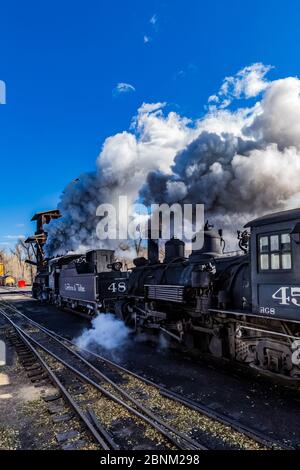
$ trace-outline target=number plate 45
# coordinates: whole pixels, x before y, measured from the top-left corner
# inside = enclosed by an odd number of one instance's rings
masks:
[[[294,305],[300,307],[300,287],[299,287],[283,286],[285,287],[280,287],[272,296],[273,299],[278,301],[279,299],[280,303],[278,304],[287,306],[291,305]]]

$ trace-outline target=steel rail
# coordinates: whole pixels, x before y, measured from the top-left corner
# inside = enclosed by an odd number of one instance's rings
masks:
[[[295,448],[282,443],[269,437],[260,432],[229,417],[217,412],[209,407],[199,403],[189,398],[175,392],[173,392],[162,386],[108,359],[103,356],[96,353],[85,348],[80,347],[75,343],[60,335],[52,330],[50,330],[31,319],[21,312],[14,306],[4,301],[8,307],[45,332],[56,337],[61,341],[63,341],[80,350],[92,356],[115,369],[135,378],[159,390],[160,394],[165,397],[178,402],[212,419],[214,419],[220,423],[230,427],[238,432],[243,434],[253,440],[269,448],[280,447],[280,448],[290,450]],[[86,361],[88,365],[94,367],[92,364],[74,351],[74,353]],[[113,381],[105,376],[111,383]],[[103,376],[105,375],[96,369]]]
[[[73,399],[71,395],[64,386],[59,379],[54,373],[44,360],[36,349],[30,342],[23,333],[21,329],[16,325],[11,320],[6,314],[1,311],[0,312],[13,327],[16,332],[23,342],[37,359],[40,363],[45,372],[49,375],[50,379],[54,385],[56,385],[79,417],[80,418],[102,448],[104,450],[109,450],[111,449],[106,443],[94,426],[89,420],[85,414]]]
[[[152,419],[182,439],[188,441],[190,445],[194,446],[197,445],[197,448],[203,448],[204,451],[206,448],[192,439],[186,435],[178,431],[173,427],[166,423],[162,420],[149,409],[137,400],[135,399],[112,380],[104,374],[92,364],[88,361],[81,355],[76,352],[71,348],[63,344],[64,338],[58,339],[58,335],[54,331],[49,330],[33,320],[29,318],[21,312],[15,307],[7,303],[7,306],[12,309],[20,316],[24,317],[26,321],[32,324],[38,328],[57,342],[61,346],[67,350],[76,357],[83,362],[88,367],[93,370],[94,373],[107,382],[119,392],[123,396],[130,401],[136,406],[144,413]],[[51,354],[48,350],[47,352]],[[73,343],[70,344],[74,345]]]
[[[127,409],[128,411],[147,423],[163,435],[174,445],[183,450],[207,450],[207,448],[193,439],[177,430],[164,421],[143,405],[128,394],[91,364],[74,351],[65,345],[51,334],[47,333],[48,335],[84,363],[98,375],[109,383],[121,394],[138,408],[146,414],[143,414],[101,386],[89,377],[71,365],[69,364],[38,341],[33,338],[11,320],[10,321],[13,325],[18,328],[27,339],[66,367],[83,380],[99,390],[104,395]],[[7,317],[7,316],[0,307],[0,312],[3,316]],[[177,437],[175,438],[171,435],[173,434]],[[180,440],[184,445],[180,444]]]
[[[151,380],[136,373],[96,353],[85,348],[80,347],[71,341],[54,332],[52,332],[62,340],[68,343],[101,361],[106,365],[108,365],[117,370],[135,378],[157,389],[162,396],[181,403],[186,406],[208,417],[216,420],[222,424],[229,426],[234,430],[245,435],[246,436],[269,448],[276,446],[280,447],[284,449],[290,450],[295,448],[281,443],[246,425],[241,423],[230,417],[217,412],[210,407],[177,393],[172,391],[161,385],[156,383]]]
[[[0,285],[0,290],[2,289],[6,290],[6,292],[8,292],[12,294],[19,294],[24,296],[27,297],[31,298],[33,300],[37,300],[32,298],[32,294],[31,291],[27,291],[25,292],[20,290],[16,290],[16,288],[15,287],[1,286]],[[5,294],[5,292],[2,292],[0,291],[0,295]]]
[[[247,426],[242,424],[231,418],[223,415],[213,410],[209,407],[201,404],[187,397],[182,396],[174,392],[161,390],[161,394],[166,397],[182,404],[200,413],[204,414],[208,417],[213,419],[225,425],[229,426],[238,432],[243,434],[255,441],[269,448],[270,449],[274,449],[274,447],[280,448],[282,450],[295,450],[295,448],[282,443],[276,440],[271,439],[267,436]]]

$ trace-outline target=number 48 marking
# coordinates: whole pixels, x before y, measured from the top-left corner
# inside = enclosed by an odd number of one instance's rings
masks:
[[[272,296],[272,298],[276,300],[280,300],[280,305],[288,305],[292,304],[300,307],[300,302],[296,299],[300,297],[300,287],[292,287],[286,286],[288,287],[280,287]]]
[[[113,283],[109,285],[108,290],[114,293],[118,292],[123,293],[126,291],[126,283],[124,282],[113,282]]]

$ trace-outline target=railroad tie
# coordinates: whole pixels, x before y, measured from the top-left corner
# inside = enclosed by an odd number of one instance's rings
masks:
[[[41,369],[41,365],[37,363],[35,363],[33,364],[28,366],[24,366],[24,368],[25,368],[27,372],[33,371],[39,369]]]
[[[39,387],[48,386],[50,382],[49,383],[49,379],[47,376],[46,379],[42,379],[33,383],[34,387],[39,388]]]
[[[49,377],[48,376],[43,370],[39,373],[39,374],[31,376],[30,378],[31,382],[36,383],[34,382],[39,382]]]
[[[31,378],[40,377],[45,374],[43,374],[43,369],[41,367],[37,367],[37,368],[30,371],[28,371],[27,375],[31,380]]]
[[[52,417],[52,421],[55,423],[67,422],[73,419],[74,418],[74,414],[72,413],[66,413],[62,415],[53,415]]]
[[[69,451],[75,450],[79,450],[86,446],[86,442],[82,440],[77,440],[76,442],[72,442],[64,445],[62,446],[62,450]]]
[[[62,396],[58,390],[57,392],[56,392],[52,394],[42,394],[42,397],[45,402],[50,402],[55,401],[61,398]]]
[[[80,436],[80,435],[79,431],[74,430],[70,430],[61,433],[57,433],[55,437],[56,437],[57,441],[61,444],[69,440],[70,439],[79,438]]]
[[[49,403],[47,408],[49,413],[52,414],[61,414],[66,411],[65,405],[62,399],[60,399],[56,401],[58,402]]]
[[[22,360],[21,363],[24,368],[30,367],[34,365],[36,366],[40,364],[33,358],[34,359],[28,360],[23,362]]]

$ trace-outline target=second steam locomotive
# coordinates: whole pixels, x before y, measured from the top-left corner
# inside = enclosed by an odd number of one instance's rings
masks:
[[[114,253],[108,250],[96,250],[84,255],[71,255],[48,261],[39,272],[33,290],[34,296],[72,309],[94,314],[100,312],[113,312],[127,324],[138,330],[157,331],[186,348],[191,348],[220,358],[224,358],[248,364],[259,370],[289,379],[300,379],[300,208],[264,216],[249,222],[239,237],[240,252],[232,255],[223,253],[223,240],[221,231],[217,232],[207,223],[205,227],[203,248],[194,251],[186,259],[184,242],[174,238],[166,242],[164,260],[160,263],[158,253],[158,240],[148,240],[148,258],[138,258],[134,260],[134,267],[131,272],[124,272],[121,265],[114,260]]]

